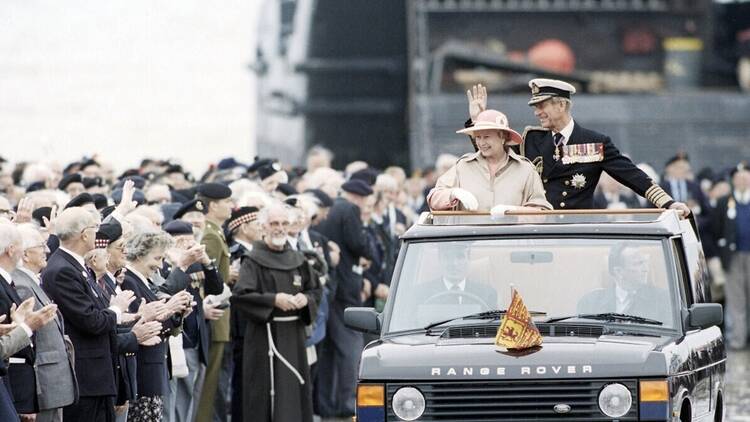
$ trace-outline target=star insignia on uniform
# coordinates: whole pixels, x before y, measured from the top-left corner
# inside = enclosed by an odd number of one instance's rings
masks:
[[[571,181],[571,185],[575,188],[579,189],[583,189],[585,187],[586,183],[586,177],[582,174],[578,173],[573,175]]]

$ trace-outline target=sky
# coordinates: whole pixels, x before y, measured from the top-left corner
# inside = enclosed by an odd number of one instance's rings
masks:
[[[3,0],[0,6],[0,155],[12,162],[28,160],[66,163],[94,153],[120,170],[135,166],[143,157],[174,158],[192,171],[200,173],[211,163],[227,156],[234,156],[241,161],[252,161],[255,149],[255,95],[254,75],[248,68],[254,57],[256,14],[261,1],[231,0],[210,2],[191,0],[96,0]]]

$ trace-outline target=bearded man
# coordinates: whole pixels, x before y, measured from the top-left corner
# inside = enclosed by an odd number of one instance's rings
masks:
[[[233,288],[232,306],[246,322],[244,337],[243,370],[243,416],[245,421],[282,422],[312,422],[313,415],[310,373],[305,346],[305,327],[314,321],[321,296],[321,289],[302,253],[291,249],[286,241],[290,222],[287,208],[281,204],[274,204],[261,210],[258,218],[263,228],[263,240],[254,242],[252,250],[243,258],[239,279]],[[269,350],[273,355],[269,360]]]

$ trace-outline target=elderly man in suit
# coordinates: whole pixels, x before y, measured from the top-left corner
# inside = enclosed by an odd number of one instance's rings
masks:
[[[86,267],[83,256],[94,248],[96,235],[99,225],[99,215],[78,207],[71,207],[63,211],[57,218],[55,230],[61,246],[50,256],[47,266],[42,274],[42,285],[49,298],[57,304],[63,316],[65,329],[75,348],[75,367],[79,385],[79,401],[63,409],[64,420],[113,422],[115,418],[114,411],[114,398],[116,394],[117,324],[128,320],[125,312],[134,298],[133,291],[124,291],[110,298],[108,307],[102,306],[93,275]]]
[[[671,324],[672,316],[668,314],[670,307],[663,305],[670,300],[666,290],[661,289],[648,282],[649,268],[649,257],[645,252],[641,251],[637,243],[627,242],[622,242],[613,246],[610,252],[608,266],[613,283],[607,287],[594,290],[581,298],[577,306],[577,312],[582,314],[611,312],[638,316],[657,320],[667,325]]]
[[[35,422],[62,421],[62,408],[76,401],[77,385],[72,360],[72,344],[65,338],[62,317],[55,313],[54,324],[47,324],[35,333],[34,342],[37,363],[34,367],[38,389],[36,393],[39,409]],[[32,297],[36,300],[35,310],[52,303],[40,286],[40,273],[46,266],[47,245],[38,230],[29,225],[23,225],[18,228],[23,242],[23,248],[20,264],[12,274],[18,294],[23,300]]]
[[[16,312],[16,307],[33,309],[34,300],[23,303],[17,293],[11,274],[16,268],[22,252],[22,243],[20,233],[14,224],[0,223],[0,314],[10,316],[10,320],[23,328],[27,337],[31,338],[33,331],[41,327],[52,319],[56,311],[56,305],[50,305],[45,307],[37,313],[25,314]],[[10,359],[7,370],[10,392],[16,412],[25,420],[33,420],[33,415],[37,412],[38,406],[36,398],[36,379],[34,375],[34,353],[29,343],[24,342],[26,346],[16,351]],[[9,420],[15,420],[15,416]]]

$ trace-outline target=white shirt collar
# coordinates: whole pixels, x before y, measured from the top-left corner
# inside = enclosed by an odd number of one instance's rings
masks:
[[[456,285],[456,283],[452,283],[447,280],[447,279],[443,278],[443,282],[446,288],[446,290],[451,290],[454,285]],[[465,291],[466,281],[466,279],[464,279],[457,283],[458,286],[460,291]]]
[[[9,285],[12,281],[12,278],[10,273],[8,273],[5,269],[1,268],[0,269],[0,276],[2,276]]]
[[[298,240],[296,237],[288,236],[288,242],[294,250],[298,250]]]
[[[16,269],[22,272],[28,276],[38,284],[36,285],[40,285],[40,279],[38,274],[33,273],[30,269],[20,266],[19,265]]]
[[[84,258],[68,249],[62,246],[58,247],[60,249],[71,256],[80,264],[82,268],[86,269],[86,266]]]
[[[569,122],[559,133],[563,135],[563,140],[561,144],[566,145],[572,134],[572,132],[574,128],[574,120],[571,118]],[[552,132],[553,136],[557,132]]]

